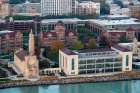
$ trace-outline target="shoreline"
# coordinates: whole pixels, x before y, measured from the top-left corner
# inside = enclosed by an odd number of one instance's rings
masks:
[[[135,72],[135,74],[131,75],[123,74],[125,73],[116,75],[100,76],[86,77],[82,77],[66,78],[57,78],[50,80],[41,80],[33,82],[29,81],[17,81],[13,82],[15,81],[8,82],[1,84],[0,85],[0,89],[10,88],[23,87],[32,86],[47,85],[59,85],[70,84],[74,84],[89,83],[94,83],[105,82],[109,82],[124,81],[139,80],[140,80],[140,72]]]

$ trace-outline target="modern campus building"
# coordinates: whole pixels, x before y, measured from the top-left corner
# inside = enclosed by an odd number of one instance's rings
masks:
[[[75,12],[75,0],[41,0],[41,15],[43,16],[52,15],[50,16],[64,15],[69,15]]]
[[[124,48],[120,46],[116,46],[111,48],[106,48],[92,49],[86,50],[72,51],[67,49],[63,49],[59,51],[59,66],[62,70],[67,76],[73,75],[90,74],[95,74],[102,73],[100,74],[119,72],[127,71],[131,71],[132,69],[132,52],[127,49]]]
[[[31,80],[38,80],[39,78],[39,65],[37,57],[35,54],[35,45],[34,36],[32,32],[32,30],[29,35],[29,50],[28,52],[23,50],[24,49],[19,49],[19,50],[15,52],[14,57],[14,61],[13,66],[12,66],[15,71],[15,73],[16,71],[18,75],[23,75],[25,79],[33,81]]]
[[[77,28],[78,22],[79,24],[81,20],[82,22],[82,20],[75,18],[67,18],[65,19],[45,19],[41,21],[41,31],[44,32],[50,31],[55,29],[55,25],[56,25],[58,21],[62,21],[64,25],[66,31],[67,30],[75,30],[76,32]]]
[[[135,33],[136,35],[137,33],[137,39],[138,37],[138,36],[140,28],[140,21],[139,23],[138,19],[132,18],[127,16],[119,15],[109,15],[107,16],[103,16],[99,19],[94,19],[88,20],[87,27],[89,30],[94,32],[97,37],[102,35],[102,32],[106,32],[111,31],[111,32],[115,31],[116,33],[120,31],[120,32],[123,31],[128,31],[129,28],[133,29]]]

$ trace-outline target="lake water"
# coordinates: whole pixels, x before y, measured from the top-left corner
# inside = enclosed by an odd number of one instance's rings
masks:
[[[126,81],[112,82],[96,83],[92,83],[76,84],[60,85],[48,85],[40,86],[24,87],[11,88],[5,89],[0,89],[0,93],[140,93],[140,80],[135,80],[137,81]]]

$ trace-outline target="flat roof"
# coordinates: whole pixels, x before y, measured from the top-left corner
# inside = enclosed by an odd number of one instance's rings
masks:
[[[12,20],[15,22],[34,22],[34,20]]]
[[[4,30],[2,31],[0,31],[0,36],[2,34],[14,32],[15,31]]]
[[[66,48],[60,50],[63,51],[65,54],[70,55],[77,55],[77,54],[70,50]]]
[[[110,48],[96,48],[94,49],[88,49],[78,50],[78,53],[82,53],[93,52],[99,52],[112,51],[116,51]]]
[[[6,21],[4,19],[0,19],[0,23],[4,23]]]
[[[130,17],[125,15],[113,14],[115,15],[110,15],[100,16],[100,18],[130,18]]]
[[[133,24],[137,25],[136,24],[140,25],[140,22],[136,22],[136,19],[134,18],[131,18],[127,19],[117,20],[113,20],[99,19],[90,19],[89,22],[94,23],[105,26],[116,25],[135,25]]]
[[[44,19],[40,22],[43,23],[54,23],[59,21],[66,22],[78,22],[83,20],[76,18],[66,18],[64,19]]]
[[[107,32],[115,32],[113,33],[118,32],[127,32],[127,30],[107,30]]]
[[[119,45],[115,45],[113,46],[116,50],[117,49],[123,52],[129,52],[131,51],[127,48],[123,46]]]

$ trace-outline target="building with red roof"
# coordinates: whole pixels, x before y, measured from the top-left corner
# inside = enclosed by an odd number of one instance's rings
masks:
[[[66,45],[68,45],[73,41],[77,39],[77,35],[76,31],[71,31],[73,30],[67,31],[65,30],[64,25],[60,20],[56,25],[54,30],[49,32],[40,32],[39,37],[40,42],[42,47],[46,47],[50,46],[52,42],[58,40],[62,42]]]
[[[16,50],[21,48],[22,46],[22,36],[21,32],[17,32],[4,30],[5,31],[0,31],[0,53],[12,53]]]

